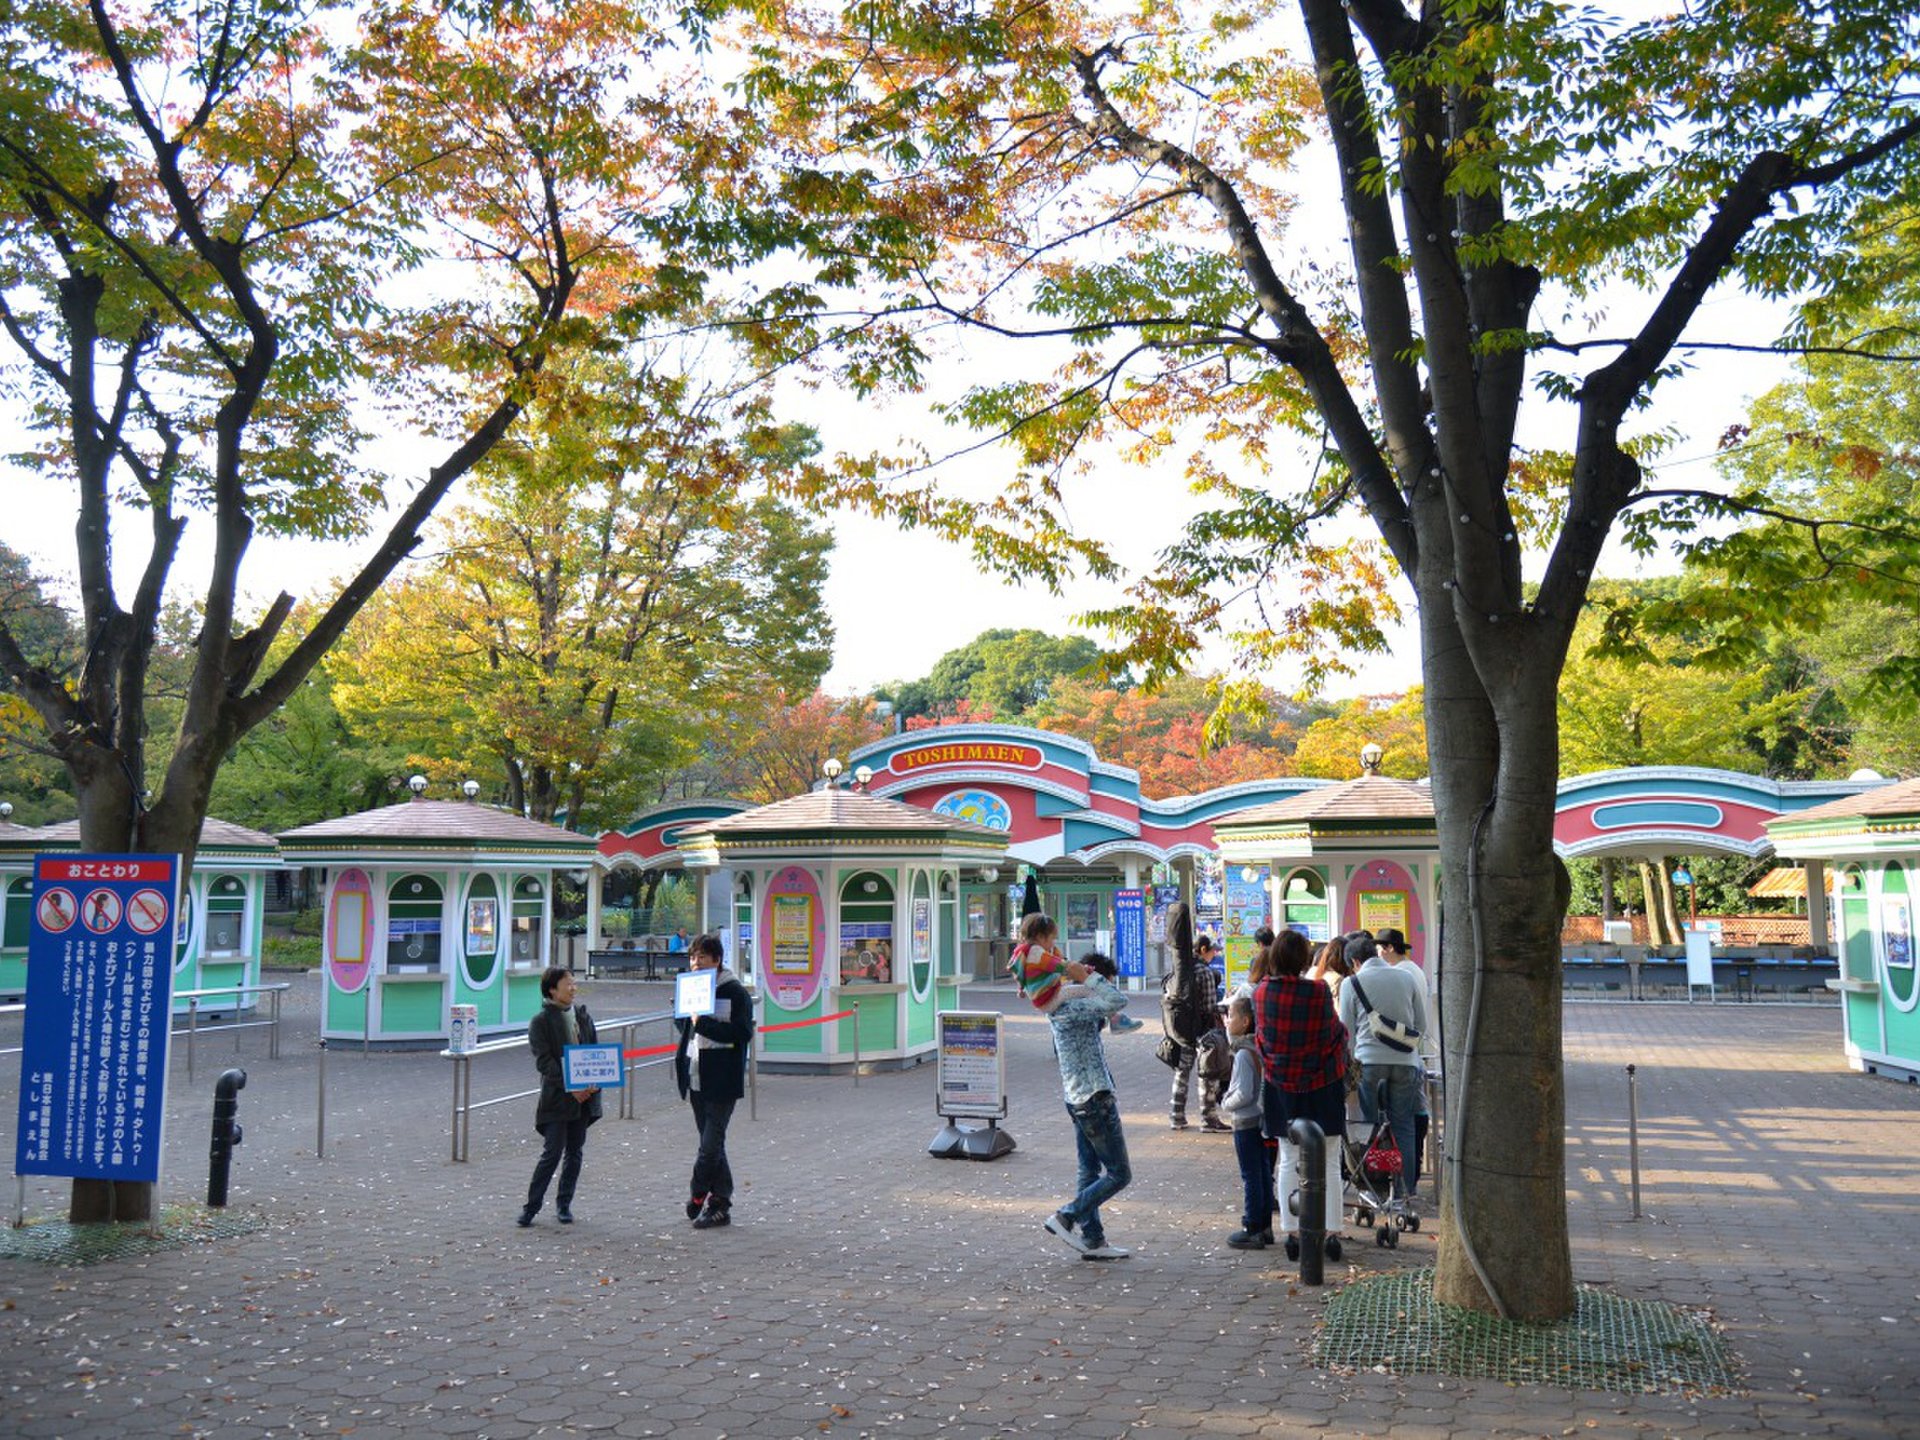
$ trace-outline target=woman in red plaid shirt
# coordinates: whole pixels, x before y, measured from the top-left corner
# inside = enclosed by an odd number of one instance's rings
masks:
[[[1300,1149],[1286,1137],[1293,1120],[1314,1120],[1329,1139],[1325,1149],[1326,1233],[1332,1240],[1339,1236],[1343,1194],[1338,1139],[1345,1134],[1345,1077],[1349,1059],[1349,1038],[1326,985],[1305,976],[1312,950],[1306,936],[1289,929],[1275,938],[1269,977],[1258,984],[1254,996],[1256,1046],[1263,1070],[1264,1132],[1279,1144],[1279,1175],[1275,1193],[1281,1207],[1290,1207],[1300,1176]]]

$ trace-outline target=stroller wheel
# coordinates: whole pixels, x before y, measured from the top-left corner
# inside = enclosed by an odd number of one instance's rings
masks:
[[[1373,1220],[1373,1211],[1365,1206],[1356,1206],[1355,1213],[1355,1223],[1357,1227],[1363,1229],[1371,1227]]]
[[[1399,1240],[1399,1232],[1391,1228],[1383,1228],[1383,1242],[1386,1248],[1397,1249]]]
[[[1290,1233],[1286,1238],[1284,1244],[1286,1256],[1289,1261],[1298,1261],[1301,1254],[1301,1245],[1298,1235]]]
[[[1343,1245],[1341,1237],[1337,1235],[1328,1235],[1325,1242],[1325,1257],[1334,1261],[1339,1261],[1343,1253]]]
[[[1375,1242],[1377,1247],[1382,1248],[1387,1247],[1390,1228],[1382,1224],[1375,1230]]]
[[[1416,1213],[1411,1213],[1405,1216],[1405,1228],[1409,1231],[1418,1232],[1420,1228],[1420,1216]]]

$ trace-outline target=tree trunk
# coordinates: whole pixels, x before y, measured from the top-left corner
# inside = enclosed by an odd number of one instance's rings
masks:
[[[1636,863],[1641,886],[1643,906],[1647,924],[1647,943],[1651,946],[1663,946],[1672,943],[1665,932],[1662,908],[1659,899],[1659,889],[1654,877],[1652,864],[1644,859]]]
[[[1567,876],[1551,849],[1558,754],[1552,695],[1531,710],[1497,716],[1456,634],[1448,603],[1422,605],[1428,736],[1442,867],[1441,1000],[1446,1085],[1445,1170],[1436,1180],[1441,1196],[1435,1295],[1440,1301],[1529,1321],[1557,1321],[1571,1312],[1574,1298],[1565,1196],[1564,1109],[1559,935],[1569,892]]]
[[[1684,944],[1685,933],[1680,921],[1675,890],[1668,862],[1663,858],[1655,863],[1663,925],[1671,938],[1665,943],[1672,945]]]

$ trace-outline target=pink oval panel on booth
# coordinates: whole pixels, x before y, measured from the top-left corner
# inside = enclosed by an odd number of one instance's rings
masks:
[[[817,995],[824,973],[823,960],[826,949],[826,914],[817,880],[805,867],[788,866],[773,876],[764,893],[761,911],[761,934],[767,937],[761,959],[765,981],[775,1003],[788,1010],[802,1008]]]
[[[1384,928],[1400,929],[1407,935],[1409,956],[1424,967],[1428,952],[1425,918],[1413,877],[1401,863],[1384,860],[1370,860],[1355,869],[1348,882],[1343,910],[1342,929],[1347,933],[1364,928],[1376,934]]]
[[[357,992],[365,984],[370,966],[373,929],[373,896],[370,878],[364,870],[348,869],[340,874],[330,897],[327,930],[327,960],[331,981],[337,989],[346,993]]]

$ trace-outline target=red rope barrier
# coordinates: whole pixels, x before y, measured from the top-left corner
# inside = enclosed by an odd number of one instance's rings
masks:
[[[821,1024],[854,1016],[857,1012],[853,1008],[829,1015],[759,1027],[759,1032],[763,1034]],[[623,1051],[625,1058],[632,1059],[671,1053],[677,1049],[677,1043]]]

